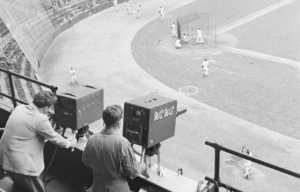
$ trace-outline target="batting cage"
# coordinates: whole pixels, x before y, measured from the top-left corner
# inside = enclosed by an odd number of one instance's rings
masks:
[[[177,28],[178,38],[182,40],[185,35],[187,42],[183,44],[185,47],[196,48],[215,48],[217,47],[216,26],[214,25],[210,25],[209,22],[209,14],[207,13],[198,13],[196,12],[177,18]],[[199,30],[201,30],[201,39],[199,36]],[[198,40],[200,38],[201,42],[199,44]]]

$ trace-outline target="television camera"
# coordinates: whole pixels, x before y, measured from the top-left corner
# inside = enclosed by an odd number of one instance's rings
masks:
[[[160,175],[162,174],[160,164],[160,153],[159,149],[162,145],[159,143],[175,135],[175,131],[176,117],[188,111],[184,108],[178,109],[176,100],[154,95],[149,95],[143,97],[132,100],[125,102],[124,107],[124,115],[123,132],[123,136],[129,140],[132,144],[136,144],[142,146],[142,153],[134,152],[141,156],[141,162],[145,161],[146,165],[146,172],[143,173],[144,176],[149,177],[148,173],[148,169],[151,165],[151,156],[157,155],[158,169]]]
[[[58,99],[54,106],[55,110],[55,119],[56,123],[64,129],[68,128],[72,129],[72,131],[77,140],[81,137],[85,136],[89,137],[89,124],[90,124],[102,118],[103,106],[103,89],[94,87],[89,85],[84,85],[77,87],[73,88],[64,92],[57,93],[56,95]]]

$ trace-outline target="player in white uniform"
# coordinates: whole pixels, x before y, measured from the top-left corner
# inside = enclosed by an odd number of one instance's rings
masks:
[[[113,2],[114,8],[115,6],[116,11],[118,11],[118,4],[117,0],[114,0]]]
[[[165,8],[161,7],[159,8],[159,12],[161,20],[162,22],[164,19],[164,9]]]
[[[179,40],[178,38],[175,43],[176,50],[177,49],[178,49],[182,47],[181,42],[180,38]]]
[[[76,73],[75,68],[74,70],[72,66],[70,71],[71,79],[71,84],[75,81],[77,84],[78,82],[76,77]]]
[[[137,17],[139,20],[141,13],[140,14],[141,11],[141,6],[140,4],[137,10]]]
[[[175,21],[171,26],[172,38],[177,38],[176,28]]]
[[[128,14],[131,14],[130,5],[129,1],[126,2],[126,7]]]
[[[251,165],[253,163],[249,160],[244,159],[243,162],[244,160],[244,169],[245,173],[244,176],[246,179],[250,179],[249,178],[250,173],[252,173]],[[252,156],[252,154],[249,149],[246,149],[245,151],[246,155],[250,156],[251,158]],[[244,151],[245,145],[242,149],[242,153],[244,153]]]
[[[202,64],[203,73],[203,77],[207,77],[208,75],[209,61],[208,63],[207,59],[205,59]]]
[[[187,36],[184,32],[182,36],[182,41],[183,43],[187,43],[188,41],[188,40]]]
[[[197,36],[196,43],[203,43],[202,32],[200,28],[195,32],[197,32]]]

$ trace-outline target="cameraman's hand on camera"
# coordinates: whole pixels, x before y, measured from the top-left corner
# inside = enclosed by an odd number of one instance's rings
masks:
[[[146,170],[146,164],[143,162],[138,164],[142,172]]]
[[[73,137],[75,136],[71,136],[66,139],[70,142],[70,144],[69,148],[73,148],[76,147],[78,142],[76,138]]]

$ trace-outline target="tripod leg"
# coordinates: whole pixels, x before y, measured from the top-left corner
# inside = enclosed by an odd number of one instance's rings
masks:
[[[146,148],[142,147],[142,151],[141,156],[140,163],[143,163],[145,154],[145,149]]]
[[[145,158],[146,169],[146,173],[148,173],[148,154]]]
[[[151,157],[150,155],[149,157],[149,167],[151,167],[152,166]]]
[[[157,157],[158,169],[157,167],[158,171],[159,173],[161,169],[160,162],[160,151],[158,151]]]

